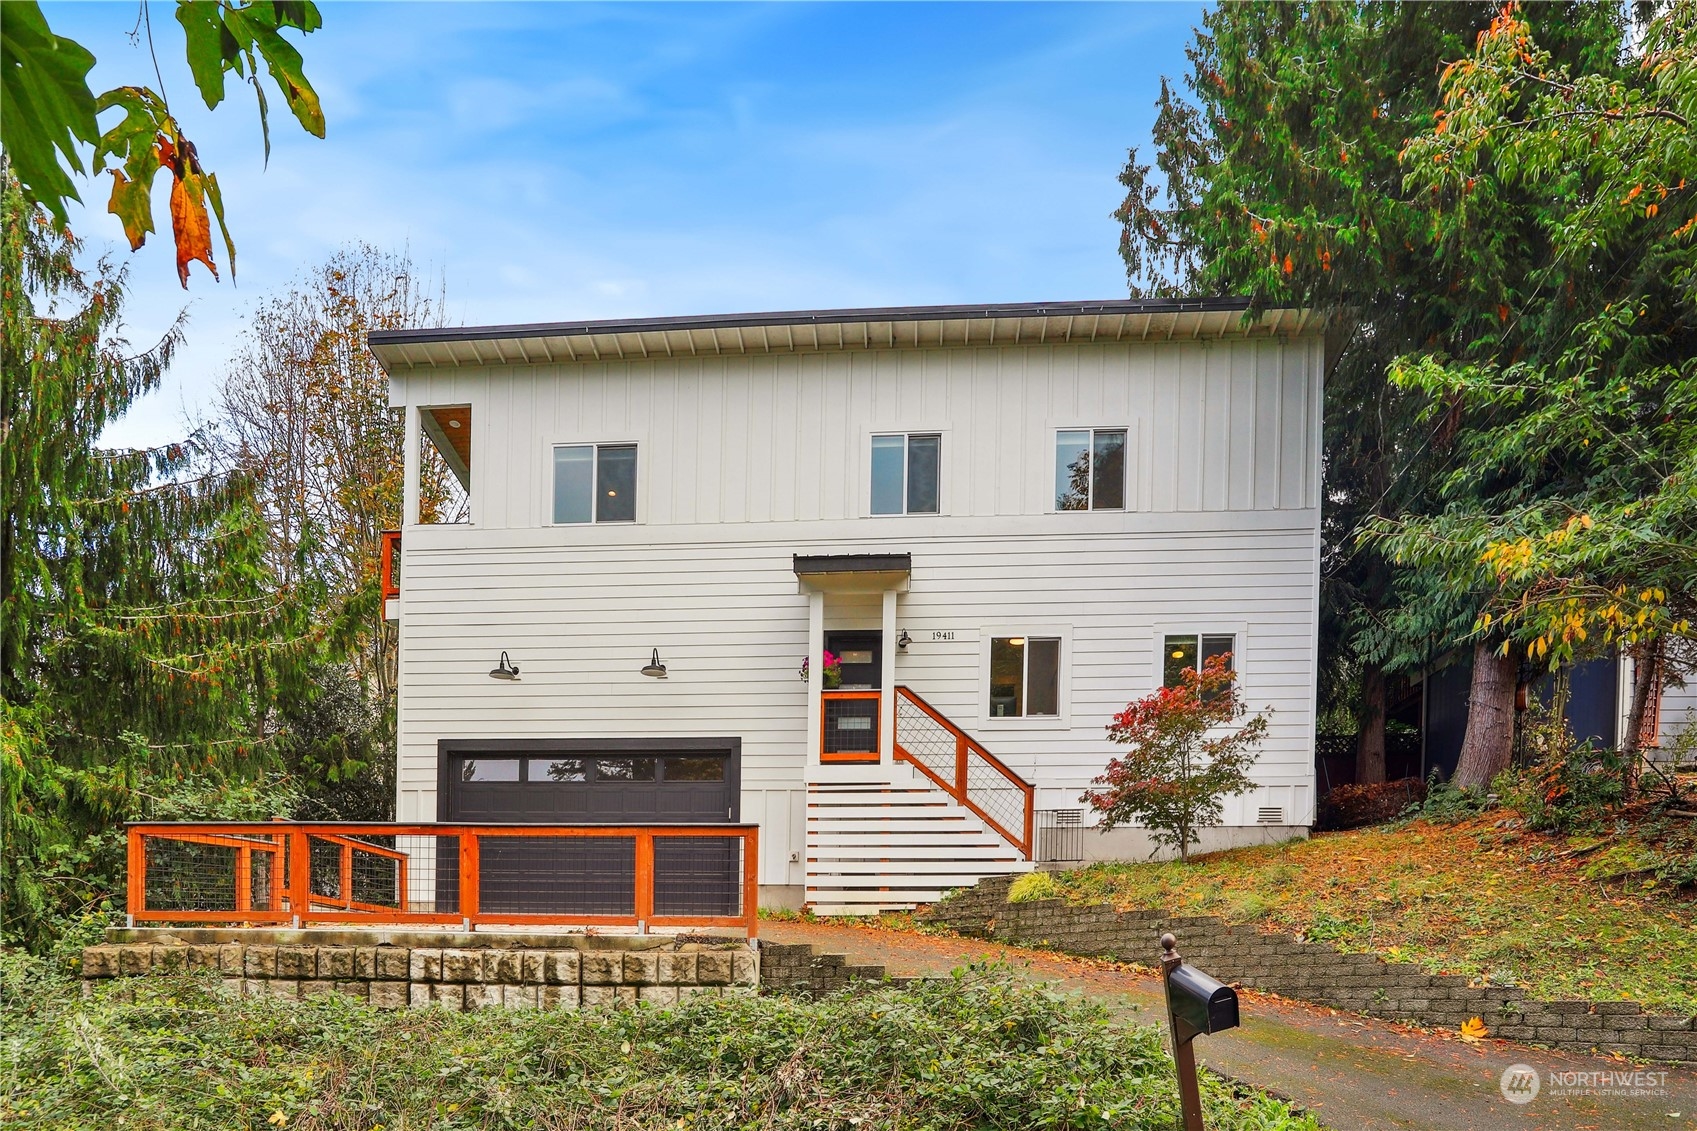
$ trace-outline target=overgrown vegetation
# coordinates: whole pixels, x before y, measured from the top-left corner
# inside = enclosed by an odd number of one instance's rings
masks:
[[[1153,1028],[1112,1026],[1104,1012],[979,968],[938,983],[859,992],[818,1002],[779,997],[699,998],[675,1010],[450,1013],[434,1009],[385,1014],[335,996],[298,1002],[238,999],[191,979],[140,979],[133,1005],[106,993],[87,1001],[35,959],[0,956],[0,1121],[13,1128],[252,1129],[305,1129],[692,1128],[1068,1128],[1169,1129],[1176,1116],[1172,1067]],[[1263,1096],[1238,1093],[1211,1079],[1204,1084],[1209,1127],[1225,1131],[1317,1131],[1316,1123]]]

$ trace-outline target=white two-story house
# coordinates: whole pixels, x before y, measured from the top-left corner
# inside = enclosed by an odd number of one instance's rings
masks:
[[[952,888],[1049,859],[1144,858],[1149,842],[1136,828],[1100,833],[1079,795],[1118,751],[1104,729],[1114,713],[1206,656],[1228,651],[1250,706],[1274,712],[1250,793],[1231,800],[1204,848],[1303,834],[1313,817],[1323,335],[1302,311],[1272,310],[1248,320],[1239,300],[1162,300],[818,311],[378,332],[370,336],[408,431],[401,583],[388,611],[399,622],[399,821],[614,823],[757,822],[762,902],[848,912],[910,906]],[[439,451],[469,491],[469,523],[421,526],[418,484],[425,443]],[[823,669],[824,652],[840,659],[840,683]]]

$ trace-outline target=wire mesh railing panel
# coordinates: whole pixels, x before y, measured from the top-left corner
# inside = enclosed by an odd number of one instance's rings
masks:
[[[736,923],[754,931],[754,909],[747,894],[755,881],[757,830],[751,826],[508,826],[352,825],[232,822],[220,825],[138,824],[130,828],[129,914],[147,922],[293,923],[390,924],[599,924],[639,926],[654,917],[679,925]]]
[[[968,754],[966,798],[1000,827],[1002,832],[1015,840],[1023,840],[1025,827],[1026,791],[974,751]]]
[[[879,730],[879,698],[877,694],[835,694],[826,692],[823,699],[824,717],[823,754],[865,754],[875,756],[878,752]]]
[[[388,853],[373,850],[380,849],[394,850],[394,837],[361,839],[361,846],[350,851],[351,863],[352,898],[356,906],[360,905],[398,909],[401,905],[401,891],[406,861]]]
[[[696,837],[682,836],[656,836],[654,840],[654,915],[664,917],[736,917],[742,915],[744,843],[741,838],[721,836]]]
[[[590,837],[500,836],[480,839],[478,908],[480,914],[631,916],[636,913],[636,837],[627,836]]]
[[[148,839],[142,844],[143,902],[149,909],[165,911],[236,913],[270,909],[273,896],[272,879],[277,867],[278,847],[268,839],[186,833],[178,836]]]
[[[897,743],[908,755],[943,781],[952,783],[955,779],[957,738],[955,734],[937,721],[921,708],[904,697],[897,700]]]

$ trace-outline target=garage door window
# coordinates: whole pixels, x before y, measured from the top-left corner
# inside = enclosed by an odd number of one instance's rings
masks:
[[[467,782],[515,782],[520,780],[519,760],[498,758],[467,758],[462,762],[460,780]]]
[[[546,759],[528,759],[528,781],[537,782],[579,783],[587,780],[586,760],[580,758],[550,758]]]

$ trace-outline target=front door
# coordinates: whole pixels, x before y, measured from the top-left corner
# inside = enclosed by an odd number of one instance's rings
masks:
[[[842,668],[842,690],[875,690],[881,688],[881,632],[846,631],[826,633],[825,648],[839,658]]]
[[[827,691],[824,706],[824,759],[837,761],[874,761],[878,760],[879,716],[882,669],[881,632],[844,631],[826,633],[825,646],[841,662],[841,688]]]

